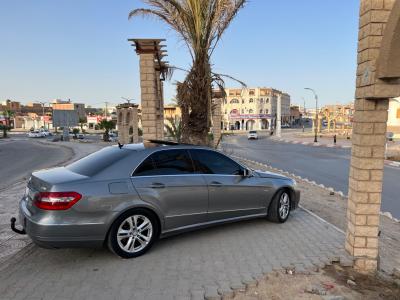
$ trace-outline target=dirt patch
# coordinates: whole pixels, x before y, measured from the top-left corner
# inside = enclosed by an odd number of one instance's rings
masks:
[[[302,299],[322,299],[337,300],[341,299],[372,300],[378,299],[393,300],[400,299],[400,288],[396,285],[372,276],[368,276],[356,273],[350,268],[343,268],[338,265],[332,265],[319,272],[308,275],[293,274],[288,274],[276,272],[267,276],[255,287],[250,287],[244,292],[237,293],[233,299],[238,300],[250,299],[265,300]]]

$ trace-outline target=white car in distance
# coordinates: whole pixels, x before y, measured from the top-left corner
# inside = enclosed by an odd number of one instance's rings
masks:
[[[248,140],[255,139],[256,139],[257,141],[258,137],[257,131],[249,131],[248,136],[247,134]]]

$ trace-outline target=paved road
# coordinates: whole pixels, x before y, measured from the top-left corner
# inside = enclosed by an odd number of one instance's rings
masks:
[[[233,151],[237,155],[260,162],[269,164],[274,167],[288,171],[302,177],[307,178],[325,186],[332,187],[337,191],[342,191],[347,195],[348,187],[348,179],[351,149],[330,148],[306,146],[299,144],[290,144],[273,141],[267,137],[263,137],[256,141],[248,141],[246,136],[234,136],[226,137],[223,144],[229,151]],[[387,212],[391,212],[394,217],[400,218],[400,204],[399,195],[400,169],[393,167],[385,166],[382,206],[382,211]]]
[[[34,170],[40,169],[53,166],[69,159],[72,155],[72,150],[67,148],[61,147],[48,146],[40,143],[36,140],[27,140],[19,139],[21,140],[6,141],[0,141],[0,160],[1,164],[0,173],[0,189],[2,189],[17,181],[22,179],[30,174]]]

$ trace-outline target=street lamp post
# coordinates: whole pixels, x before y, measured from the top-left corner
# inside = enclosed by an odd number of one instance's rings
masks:
[[[317,143],[318,141],[317,137],[318,133],[318,97],[315,91],[311,88],[305,88],[306,90],[310,90],[314,95],[316,103],[316,107],[315,116],[316,114],[315,123],[315,129],[314,142]]]
[[[43,128],[46,129],[45,122],[45,104],[48,102],[40,102],[39,100],[38,104],[39,102],[42,106],[42,110],[43,124]]]

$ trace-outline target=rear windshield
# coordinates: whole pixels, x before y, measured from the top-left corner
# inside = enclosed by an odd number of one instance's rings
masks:
[[[67,169],[73,172],[86,176],[92,176],[100,172],[114,163],[126,157],[130,154],[132,150],[124,149],[120,149],[117,147],[106,147],[83,158],[66,166]]]
[[[256,131],[251,131],[248,133],[252,134],[256,134],[258,132]]]

